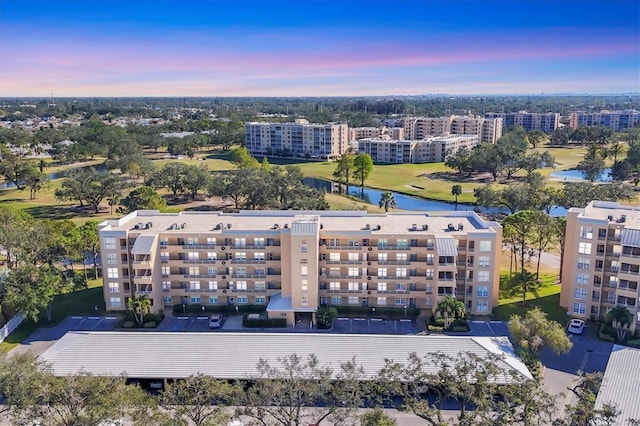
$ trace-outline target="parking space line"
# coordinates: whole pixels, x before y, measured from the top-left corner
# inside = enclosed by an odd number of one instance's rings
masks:
[[[499,321],[494,320],[490,321],[489,322],[489,323],[494,324],[499,324],[503,323],[503,321]]]
[[[187,320],[190,318],[188,317],[176,317],[177,320]]]
[[[354,318],[355,321],[364,321],[367,319],[363,318]]]
[[[84,317],[82,316],[72,316],[71,319],[84,319]]]
[[[105,320],[115,320],[118,318],[116,317],[104,317]]]
[[[486,322],[484,321],[479,321],[476,320],[472,321],[472,323],[477,324],[483,324]]]
[[[97,320],[101,319],[101,317],[97,316],[89,316],[88,319],[91,320]]]
[[[384,320],[382,319],[376,318],[372,318],[371,321],[377,321],[381,322]]]
[[[337,318],[337,320],[344,321],[349,320],[349,318]]]
[[[411,322],[411,320],[407,319],[400,319],[400,322]]]

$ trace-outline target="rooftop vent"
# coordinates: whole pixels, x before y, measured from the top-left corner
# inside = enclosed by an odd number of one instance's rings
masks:
[[[464,229],[464,225],[461,223],[459,223],[458,226],[458,231],[462,231]]]
[[[288,228],[288,224],[284,224],[284,228],[287,229]]]
[[[371,225],[370,224],[366,224],[364,228],[365,230],[369,230],[371,229]]]
[[[185,229],[186,225],[186,223],[182,223],[180,226],[180,229]]]
[[[173,223],[170,228],[170,230],[175,230],[179,229],[179,227],[177,223]]]
[[[231,223],[227,223],[226,227],[228,228],[226,229],[231,229],[232,228],[232,224]]]
[[[145,229],[149,229],[152,228],[153,224],[152,222],[147,222],[145,226]]]
[[[280,227],[280,225],[276,223],[276,224],[273,225],[273,229],[279,229]]]
[[[447,229],[450,231],[454,231],[456,230],[453,224],[452,225],[451,223],[447,225]]]
[[[134,229],[138,230],[145,229],[143,223],[137,223],[134,227]]]
[[[214,230],[222,230],[224,226],[223,223],[219,223],[215,226]]]
[[[620,223],[625,223],[626,221],[626,215],[621,215],[617,222]]]
[[[423,224],[425,225],[422,225],[422,231],[428,231],[429,228],[427,224]]]
[[[417,224],[412,224],[411,229],[411,231],[418,231],[418,227]]]
[[[607,217],[608,221],[613,221],[613,217],[612,215],[608,215]]]

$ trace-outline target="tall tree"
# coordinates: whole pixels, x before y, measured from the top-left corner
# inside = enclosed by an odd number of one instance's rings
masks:
[[[388,212],[390,208],[392,209],[396,207],[396,203],[395,198],[392,192],[388,191],[386,191],[382,193],[381,198],[379,201],[379,206],[380,208],[384,208],[385,212]]]
[[[630,327],[634,320],[633,315],[626,307],[622,306],[616,306],[607,313],[605,318],[607,323],[611,323],[611,326],[616,330],[617,336],[619,341],[623,341]]]
[[[185,379],[168,383],[161,395],[162,405],[171,413],[176,424],[187,424],[189,421],[196,426],[215,425],[227,424],[231,417],[227,407],[236,404],[241,396],[242,390],[239,386],[208,376],[199,374],[190,376]]]
[[[523,317],[514,314],[508,322],[508,327],[516,345],[533,353],[538,353],[545,347],[549,347],[557,354],[561,354],[568,353],[573,345],[571,341],[566,334],[564,328],[558,323],[547,318],[547,314],[536,308],[528,311]]]
[[[373,169],[373,161],[369,154],[360,154],[356,156],[353,162],[353,177],[359,181],[362,193],[364,192],[364,181],[368,178],[370,174]]]
[[[583,171],[587,179],[592,182],[601,174],[605,166],[605,159],[603,153],[602,148],[594,144],[591,144],[583,159],[577,164],[577,169]]]
[[[131,191],[122,201],[121,204],[126,210],[126,212],[132,212],[138,210],[165,210],[167,206],[166,200],[162,197],[150,186],[142,186]]]
[[[463,318],[465,311],[464,303],[456,298],[455,296],[446,296],[444,299],[438,302],[436,312],[442,317],[444,321],[445,329],[449,328],[454,319]]]
[[[151,301],[146,294],[135,297],[129,298],[127,302],[127,309],[133,314],[136,321],[140,326],[144,323],[144,316],[150,312],[151,308]]]
[[[354,168],[354,164],[355,156],[352,151],[348,151],[343,154],[340,157],[336,162],[336,168],[333,173],[333,177],[340,183],[346,185],[346,193],[349,193],[350,178],[352,174]]]
[[[451,191],[452,195],[454,195],[455,199],[455,204],[457,208],[458,202],[458,196],[462,194],[462,186],[458,184],[456,184],[452,186]]]
[[[42,311],[46,312],[48,322],[51,322],[52,308],[54,297],[64,291],[63,282],[61,274],[55,267],[47,266],[38,267],[29,264],[13,269],[6,277],[4,283],[6,290],[6,297],[7,301],[23,312],[26,318],[30,319],[34,322],[38,322]]]
[[[120,177],[112,174],[104,174],[92,169],[88,170],[81,170],[70,173],[63,182],[61,188],[55,191],[55,196],[60,200],[79,200],[81,205],[83,201],[93,207],[95,213],[99,213],[99,207],[102,201],[122,191],[125,185]]]

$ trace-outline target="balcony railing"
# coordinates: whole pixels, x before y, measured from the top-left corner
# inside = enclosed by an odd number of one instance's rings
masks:
[[[378,250],[409,250],[413,247],[408,246],[400,245],[402,246],[394,245],[387,245],[385,246],[377,246]]]
[[[217,278],[217,274],[199,274],[195,275],[191,274],[186,274],[182,276],[185,278]]]

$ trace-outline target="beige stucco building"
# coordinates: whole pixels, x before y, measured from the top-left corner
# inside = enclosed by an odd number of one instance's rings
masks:
[[[368,214],[360,211],[243,211],[232,214],[205,212],[160,213],[155,211],[136,211],[122,218],[101,223],[99,231],[104,274],[104,296],[108,311],[125,310],[130,296],[147,295],[153,302],[153,310],[168,309],[175,305],[264,305],[270,317],[284,317],[290,325],[302,314],[314,320],[318,307],[324,305],[345,305],[374,307],[413,307],[430,310],[445,296],[454,295],[464,302],[469,313],[487,316],[498,303],[499,277],[499,256],[503,231],[498,223],[485,221],[472,212]]]
[[[503,121],[501,117],[493,118],[487,118],[472,116],[462,116],[450,115],[452,116],[434,117],[409,117],[404,119],[404,134],[407,139],[416,140],[427,138],[431,136],[452,135],[477,135],[482,143],[495,143],[502,137],[503,129]]]
[[[347,124],[315,124],[303,119],[298,119],[291,123],[245,122],[245,146],[252,155],[277,155],[307,157],[326,159],[332,159],[338,157],[347,151],[349,147],[349,134]]]
[[[377,163],[415,163],[444,162],[447,156],[454,154],[463,147],[471,149],[480,143],[478,135],[446,135],[448,136],[430,137],[420,140],[393,140],[372,138],[357,140],[357,149],[358,153],[365,153],[371,156],[372,160]]]
[[[560,305],[568,310],[569,315],[582,318],[597,318],[606,314],[608,310],[616,306],[625,306],[633,315],[635,320],[632,329],[636,328],[640,322],[640,312],[638,312],[640,271],[640,207],[624,206],[614,202],[592,201],[585,209],[571,208],[567,216],[565,252],[562,274],[562,287]]]

